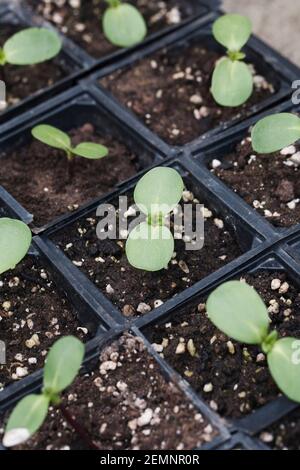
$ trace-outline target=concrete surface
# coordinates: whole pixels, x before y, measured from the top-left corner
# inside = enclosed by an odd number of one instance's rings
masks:
[[[223,0],[223,8],[228,12],[234,12],[247,15],[252,20],[254,32],[260,37],[295,63],[300,66],[300,0]]]

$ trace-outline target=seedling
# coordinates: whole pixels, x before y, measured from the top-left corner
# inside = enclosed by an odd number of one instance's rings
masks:
[[[30,246],[32,237],[31,232],[27,225],[18,220],[7,218],[0,218],[0,274],[2,274],[10,269],[13,269],[26,255]]]
[[[105,0],[109,5],[103,16],[103,30],[106,37],[112,44],[121,47],[130,47],[142,41],[145,37],[147,33],[147,27],[143,17],[136,7],[130,4],[122,2],[121,0]]]
[[[4,66],[5,64],[20,65],[32,65],[44,62],[56,56],[60,51],[62,46],[62,42],[59,36],[53,31],[43,28],[28,28],[16,33],[6,41],[2,48],[0,46],[0,66]],[[2,100],[1,109],[5,109],[7,106],[7,102]],[[5,82],[5,66],[2,71]]]
[[[294,114],[288,113],[279,113],[263,118],[257,123],[252,130],[252,143],[253,149],[259,153],[271,153],[279,150],[294,143],[300,139],[300,118]]]
[[[4,66],[7,63],[15,65],[32,65],[46,61],[56,56],[60,51],[62,46],[62,42],[59,36],[55,32],[45,28],[27,28],[15,34],[5,42],[3,48],[0,48],[0,65]]]
[[[227,335],[236,340],[243,343],[260,345],[263,351],[267,356],[267,360],[270,371],[273,378],[279,388],[287,397],[296,402],[300,402],[300,341],[291,337],[286,337],[279,340],[277,331],[270,331],[269,326],[270,321],[267,309],[263,301],[257,292],[250,286],[244,282],[234,281],[230,281],[223,284],[213,291],[209,297],[206,306],[208,316],[215,326]]]
[[[227,57],[221,59],[217,64],[213,73],[211,91],[216,102],[222,106],[235,107],[239,106],[246,102],[251,95],[253,90],[253,78],[248,66],[243,60],[246,56],[241,50],[250,38],[252,27],[250,20],[244,16],[236,14],[226,14],[215,21],[213,25],[213,35],[217,42],[227,48]]]
[[[74,420],[62,406],[60,395],[65,389],[71,385],[78,373],[84,356],[84,345],[76,338],[71,336],[67,336],[60,339],[53,345],[48,354],[44,369],[43,380],[43,386],[41,394],[32,394],[28,395],[19,402],[12,412],[7,423],[3,440],[4,447],[11,447],[22,444],[38,431],[45,420],[50,406],[58,406],[70,424],[74,427]],[[77,433],[79,428],[76,428]]]
[[[136,187],[134,193],[134,200],[141,212],[146,215],[146,221],[141,223],[134,228],[130,233],[126,243],[126,253],[129,263],[136,268],[148,271],[157,271],[167,267],[174,251],[174,239],[172,234],[169,229],[165,224],[165,219],[180,201],[184,187],[182,178],[177,171],[171,168],[163,167],[158,167],[151,170],[141,178]]]
[[[79,156],[84,158],[96,160],[102,158],[108,154],[108,150],[105,146],[91,142],[85,142],[81,143],[74,147],[72,147],[71,139],[67,134],[60,130],[54,127],[49,125],[42,124],[33,128],[31,132],[34,138],[54,148],[60,149],[64,151],[69,162],[71,163],[75,156]],[[69,165],[69,173],[71,169]]]

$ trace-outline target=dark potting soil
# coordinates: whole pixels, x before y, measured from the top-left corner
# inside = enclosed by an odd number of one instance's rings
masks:
[[[16,381],[42,367],[44,363],[46,353],[49,348],[60,336],[72,334],[85,341],[90,335],[85,328],[81,329],[81,325],[77,320],[75,312],[65,297],[57,291],[49,273],[44,269],[38,266],[32,258],[26,257],[13,271],[9,271],[0,276],[0,339],[6,343],[6,365],[0,365],[0,390],[11,382]]]
[[[18,66],[6,64],[0,68],[0,80],[4,81],[6,85],[6,97],[8,106],[15,105],[20,101],[29,97],[35,93],[54,84],[68,75],[68,72],[62,61],[58,59],[54,59],[36,65],[24,66]],[[20,30],[25,29],[18,26],[7,24],[1,24],[0,33],[0,48],[4,44],[7,39]]]
[[[282,419],[278,422],[268,428],[259,435],[260,439],[266,444],[275,450],[300,450],[300,408],[292,412],[286,417]]]
[[[122,143],[111,136],[98,134],[93,125],[87,123],[80,128],[72,130],[69,134],[72,139],[73,145],[86,141],[95,142],[107,146],[109,150],[109,155],[99,160],[92,160],[79,157],[75,157],[70,166],[64,151],[50,147],[34,139],[27,145],[17,148],[13,151],[8,151],[0,155],[3,171],[0,176],[0,184],[7,190],[30,212],[34,215],[34,225],[40,225],[49,222],[56,217],[77,208],[104,193],[113,189],[117,183],[133,175],[136,171],[136,156]]]
[[[170,144],[175,145],[182,145],[192,141],[203,134],[232,119],[245,117],[250,114],[251,107],[269,97],[274,91],[273,87],[262,77],[258,75],[254,76],[255,85],[253,94],[244,106],[236,108],[222,107],[217,105],[210,92],[212,74],[216,61],[220,58],[220,54],[212,50],[208,50],[201,45],[191,45],[185,48],[179,47],[169,50],[162,50],[136,63],[131,67],[122,69],[104,78],[99,82],[107,89],[123,104],[130,108],[153,131]]]
[[[123,313],[126,317],[130,317],[146,313],[182,291],[239,256],[241,252],[237,241],[224,225],[223,221],[206,208],[204,212],[205,220],[204,246],[201,250],[187,251],[184,239],[175,239],[175,254],[167,269],[156,272],[148,272],[136,269],[129,265],[125,252],[125,246],[126,240],[98,240],[96,232],[96,226],[100,219],[97,220],[93,214],[76,222],[54,235],[54,241],[65,253],[90,279]],[[194,198],[193,192],[187,191],[183,193],[193,202]],[[129,204],[133,202],[129,194]],[[195,208],[195,201],[192,206]]]
[[[78,2],[79,7],[75,8],[70,5],[70,1],[66,0],[60,3],[59,7],[55,1],[26,0],[34,9],[38,13],[51,22],[72,40],[84,49],[91,55],[96,58],[100,58],[118,49],[108,41],[106,39],[102,31],[102,16],[107,7],[107,3],[103,0],[98,1],[88,0],[82,0]],[[176,24],[190,16],[190,9],[184,0],[169,0],[165,1],[151,0],[128,0],[128,2],[136,6],[143,15],[148,26],[148,34],[150,34],[172,25]],[[80,9],[80,3],[83,5]]]
[[[280,393],[269,372],[265,356],[259,347],[241,344],[227,337],[212,324],[207,317],[205,307],[206,298],[202,298],[195,304],[181,309],[176,313],[164,324],[149,328],[147,334],[150,340],[166,359],[192,386],[208,403],[215,410],[223,416],[231,418],[238,418],[250,413],[261,406],[277,397]],[[299,290],[290,282],[285,273],[269,273],[262,270],[255,274],[242,276],[250,285],[254,286],[264,300],[268,308],[271,321],[271,329],[276,329],[281,337],[286,336],[293,336],[300,339],[300,297]],[[275,279],[279,280],[280,287],[275,290],[271,289],[271,282]]]
[[[160,373],[158,366],[146,350],[142,341],[126,333],[121,338],[104,349],[95,369],[88,374],[80,376],[64,395],[63,404],[76,420],[84,426],[91,439],[102,450],[152,449],[192,449],[210,441],[217,434],[215,429],[207,422],[206,418],[191,405],[180,391],[171,383],[167,383]],[[88,449],[87,443],[82,442],[62,417],[60,410],[53,409],[40,431],[22,448],[29,449]]]
[[[237,145],[236,149],[222,160],[221,165],[212,170],[215,174],[261,214],[271,223],[278,227],[289,227],[300,222],[300,190],[299,171],[300,159],[299,146],[291,146],[284,149],[280,152],[269,154],[258,154],[253,151],[250,139],[246,138],[241,143]]]

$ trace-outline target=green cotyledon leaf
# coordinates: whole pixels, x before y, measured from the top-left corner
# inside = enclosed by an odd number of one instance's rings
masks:
[[[216,66],[213,73],[211,91],[214,98],[217,103],[223,106],[230,107],[237,107],[246,102],[253,92],[253,77],[248,67],[244,62],[234,61],[228,58],[221,59]]]
[[[31,244],[32,236],[31,232],[27,225],[18,220],[7,218],[0,218],[0,274],[14,268],[26,255]]]
[[[227,335],[232,338],[243,343],[254,344],[261,344],[267,335],[269,327],[269,319],[266,306],[257,292],[250,286],[244,282],[236,281],[229,281],[216,288],[210,295],[207,301],[206,308],[208,316],[215,326]]]
[[[32,28],[28,28],[18,32],[6,41],[4,45],[3,50],[6,62],[16,65],[31,65],[43,62],[56,56],[60,52],[62,45],[62,41],[56,32],[45,28],[38,28],[34,27]]]
[[[226,14],[217,19],[214,23],[212,31],[215,38],[219,43],[225,47],[230,51],[239,51],[246,44],[250,37],[252,29],[251,21],[247,17],[237,14]]]
[[[300,118],[294,114],[288,113],[278,113],[266,117],[257,122],[253,129],[251,134],[252,142],[252,146],[255,151],[259,153],[270,153],[278,151],[285,147],[290,145],[300,139]]]
[[[147,33],[147,27],[144,19],[135,6],[125,3],[119,5],[110,7],[105,12],[103,18],[103,28],[106,38],[113,44],[120,47],[130,47],[142,41],[145,37]]]

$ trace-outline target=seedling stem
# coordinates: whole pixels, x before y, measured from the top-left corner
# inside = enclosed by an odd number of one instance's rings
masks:
[[[268,334],[262,343],[261,346],[264,353],[267,354],[271,351],[274,345],[277,341],[278,339],[278,335],[277,331],[274,330]]]
[[[89,448],[92,450],[100,450],[100,448],[93,442],[83,426],[81,426],[81,425],[62,404],[59,404],[59,409],[66,420],[75,431],[82,440],[87,446]]]
[[[119,7],[117,6],[121,5],[121,1],[119,0],[105,0],[109,5],[111,7]]]

